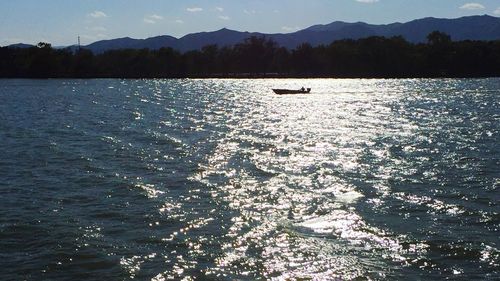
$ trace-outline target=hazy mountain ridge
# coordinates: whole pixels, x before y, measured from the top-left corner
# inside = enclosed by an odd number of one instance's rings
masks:
[[[303,43],[308,43],[314,46],[325,44],[329,44],[333,41],[345,39],[358,39],[373,36],[383,36],[387,37],[400,36],[413,43],[425,42],[427,34],[436,30],[449,34],[453,40],[459,41],[464,40],[500,40],[500,18],[484,15],[482,16],[470,16],[453,19],[423,18],[404,23],[396,23],[377,25],[362,22],[350,23],[338,21],[323,25],[315,25],[293,33],[285,33],[268,34],[256,32],[240,32],[224,28],[218,31],[193,33],[184,36],[179,39],[168,35],[158,36],[145,39],[134,39],[129,37],[99,41],[83,47],[97,53],[115,49],[144,49],[158,49],[162,47],[169,47],[183,52],[200,49],[207,45],[230,46],[243,41],[250,36],[264,36],[275,41],[281,46],[292,49]],[[10,46],[17,47],[26,47],[31,45],[18,44]]]

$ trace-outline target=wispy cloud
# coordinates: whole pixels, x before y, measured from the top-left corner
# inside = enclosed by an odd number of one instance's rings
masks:
[[[224,10],[224,8],[220,7],[216,7],[215,10],[219,12],[223,12]]]
[[[106,34],[98,33],[100,34],[93,35],[85,34],[81,35],[81,38],[85,41],[93,41],[105,39],[109,38]]]
[[[380,1],[378,0],[356,0],[357,2],[366,4],[370,4],[375,3]]]
[[[252,15],[257,13],[256,12],[255,10],[245,10],[247,9],[243,10],[244,13],[248,15]]]
[[[164,17],[154,14],[149,17],[155,20],[162,20],[163,18]]]
[[[3,40],[3,44],[6,45],[16,44],[22,42],[24,42],[24,40],[20,38],[4,38]]]
[[[161,20],[163,20],[163,17],[155,14],[147,16],[143,20],[144,22],[150,24],[154,24]]]
[[[218,18],[222,20],[227,20],[225,21],[230,20],[230,17],[226,16],[225,16],[219,16]]]
[[[498,7],[493,13],[496,15],[500,15],[500,7]]]
[[[184,24],[184,21],[180,19],[178,19],[174,21],[176,22],[174,23],[180,24]]]
[[[188,12],[194,12],[192,13],[196,12],[200,12],[203,11],[203,8],[197,7],[190,7],[186,9]]]
[[[281,29],[286,32],[291,32],[298,31],[300,29],[297,25],[296,27],[283,26]]]
[[[460,7],[460,9],[467,10],[481,10],[486,8],[482,5],[483,4],[478,3],[467,3]]]
[[[93,18],[105,18],[108,16],[102,11],[95,11],[87,15]]]
[[[102,26],[87,26],[85,27],[86,31],[85,33],[81,35],[82,40],[87,41],[93,41],[100,40],[108,38],[107,32],[107,28]]]

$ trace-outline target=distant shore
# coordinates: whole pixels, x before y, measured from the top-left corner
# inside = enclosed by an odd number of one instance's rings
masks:
[[[131,49],[115,50],[96,55],[88,50],[54,49],[49,43],[39,43],[36,47],[26,48],[0,48],[0,78],[440,78],[467,78],[500,77],[500,40],[492,41],[452,41],[447,34],[435,31],[428,35],[428,42],[419,44],[410,43],[400,36],[391,38],[379,37],[372,37],[356,40],[342,40],[314,47],[306,43],[292,50],[278,46],[276,42],[262,37],[250,37],[242,43],[230,47],[206,46],[200,50],[181,53],[171,48],[162,48],[158,50],[143,49],[139,50]]]

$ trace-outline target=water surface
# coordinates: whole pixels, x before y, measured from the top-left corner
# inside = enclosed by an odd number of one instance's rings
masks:
[[[142,280],[282,280],[286,279],[341,280],[423,280],[447,278],[459,280],[494,280],[500,278],[499,230],[500,144],[500,79],[463,80],[457,79],[427,80],[250,79],[246,80],[0,80],[0,276],[5,280],[137,279]],[[312,95],[275,96],[270,88],[297,88],[312,87]]]

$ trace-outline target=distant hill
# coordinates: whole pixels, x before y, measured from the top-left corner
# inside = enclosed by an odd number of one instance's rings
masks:
[[[345,39],[358,39],[373,36],[382,36],[386,37],[401,36],[413,43],[425,42],[428,34],[436,30],[449,34],[454,41],[468,40],[500,40],[500,18],[485,15],[481,16],[471,16],[452,19],[425,18],[403,23],[396,23],[381,25],[370,24],[362,22],[350,23],[337,21],[324,25],[316,25],[293,33],[281,34],[267,34],[255,32],[242,32],[226,29],[210,32],[192,33],[178,39],[174,37],[165,35],[144,39],[134,39],[129,37],[99,41],[83,47],[97,53],[101,53],[109,50],[130,48],[135,49],[158,49],[162,47],[169,47],[183,52],[200,49],[208,45],[228,46],[236,44],[251,36],[264,36],[275,41],[281,46],[292,49],[303,43],[308,43],[315,47],[321,44],[329,44],[334,41]],[[11,46],[25,47],[30,45],[16,44]]]
[[[476,16],[464,17],[456,19],[448,19],[426,18],[409,22],[407,23],[393,26],[381,35],[388,36],[401,35],[411,42],[424,42],[428,34],[433,31],[436,30],[449,34],[454,41],[471,40],[500,40],[500,18],[485,15],[483,16]]]
[[[189,34],[179,39],[176,48],[182,51],[187,51],[191,50],[200,49],[205,46],[215,44],[219,46],[227,46],[236,44],[242,42],[247,38],[254,36],[261,36],[266,34],[242,32],[231,30],[224,28],[218,31],[210,32],[205,32]]]
[[[296,38],[296,41],[309,42],[313,45],[324,44],[329,44],[332,40],[349,39],[358,39],[373,36],[382,36],[386,37],[401,36],[407,40],[414,43],[420,43],[425,42],[428,34],[436,30],[449,34],[454,41],[471,40],[500,40],[500,18],[485,15],[483,16],[472,16],[453,19],[424,18],[404,23],[395,23],[384,25],[374,25],[361,22],[353,23],[335,22],[325,25],[316,25],[289,35]]]
[[[10,48],[18,48],[22,49],[34,47],[34,45],[27,44],[21,43],[17,43],[19,44],[14,44],[7,46]]]
[[[176,45],[178,40],[177,38],[170,36],[158,36],[145,39],[134,39],[129,37],[107,40],[98,41],[89,45],[83,47],[89,49],[95,53],[101,53],[108,50],[119,49],[141,49],[145,48],[152,49],[158,49],[162,47],[172,47],[177,49]]]

